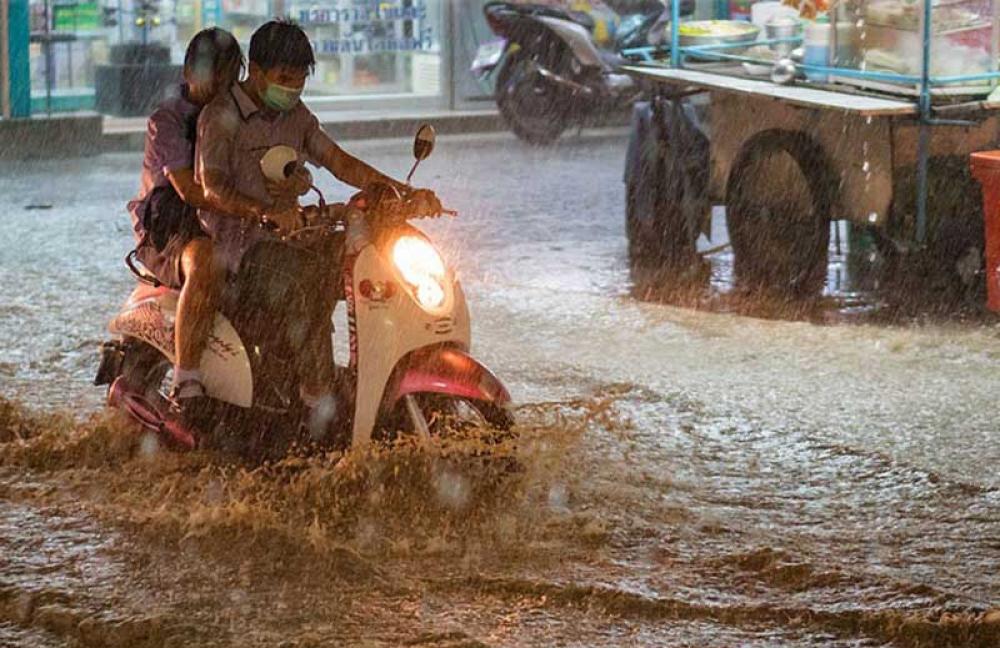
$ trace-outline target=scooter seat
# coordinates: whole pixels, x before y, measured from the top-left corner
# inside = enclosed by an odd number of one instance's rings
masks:
[[[172,293],[179,296],[179,291],[170,287],[162,285],[158,286],[154,286],[139,282],[128,300],[133,303],[137,303],[151,299],[158,299]]]
[[[579,24],[592,33],[597,25],[593,17],[585,12],[569,10],[542,4],[501,2],[489,2],[484,7],[484,11],[488,16],[492,13],[499,15],[510,13],[526,16],[546,17],[567,20]]]

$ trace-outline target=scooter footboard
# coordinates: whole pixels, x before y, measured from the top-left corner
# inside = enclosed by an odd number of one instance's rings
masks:
[[[389,410],[402,398],[409,394],[424,393],[435,393],[488,402],[501,406],[509,404],[511,400],[508,390],[490,370],[468,354],[458,349],[449,347],[438,347],[412,352],[397,368],[386,392],[385,404]]]

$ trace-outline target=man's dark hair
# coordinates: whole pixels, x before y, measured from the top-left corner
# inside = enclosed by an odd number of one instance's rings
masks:
[[[187,47],[184,63],[184,73],[211,71],[213,76],[238,68],[242,70],[245,63],[242,51],[235,37],[230,32],[214,27],[199,32],[194,36]]]
[[[311,42],[299,25],[289,19],[275,19],[264,24],[254,32],[251,38],[249,52],[249,61],[256,64],[265,70],[281,65],[297,68],[307,68],[311,74],[316,62]]]

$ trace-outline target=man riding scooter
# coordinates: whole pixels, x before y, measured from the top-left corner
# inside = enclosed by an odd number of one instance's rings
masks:
[[[299,171],[281,185],[268,184],[260,167],[261,158],[272,147],[285,144],[299,153],[299,162],[308,160],[323,167],[344,183],[359,188],[380,182],[416,199],[441,208],[431,191],[413,191],[342,150],[321,128],[317,117],[299,100],[306,80],[316,63],[309,37],[294,23],[276,19],[260,27],[250,39],[248,79],[219,94],[199,116],[195,174],[212,207],[199,211],[200,219],[225,267],[232,273],[239,269],[244,255],[255,243],[297,229],[304,224],[296,199],[312,185],[307,173]],[[320,243],[326,249],[296,252],[294,248],[285,248],[278,265],[283,273],[300,278],[308,294],[305,311],[288,315],[299,319],[297,346],[306,350],[298,367],[301,400],[311,410],[310,427],[313,431],[325,428],[336,414],[334,406],[332,352],[332,313],[339,290],[337,251],[328,249],[332,242],[328,238]]]

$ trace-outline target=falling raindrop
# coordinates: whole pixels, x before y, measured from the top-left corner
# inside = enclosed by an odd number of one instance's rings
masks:
[[[308,422],[310,436],[313,441],[320,441],[324,439],[336,415],[337,407],[335,399],[331,394],[318,399],[311,409]]]
[[[569,499],[568,494],[568,490],[564,484],[555,484],[549,489],[548,496],[548,504],[553,509],[562,512],[566,512],[569,510],[568,503]]]
[[[151,457],[159,453],[160,448],[159,441],[156,435],[151,432],[147,432],[141,436],[139,447],[139,454],[144,457]]]
[[[224,491],[224,487],[222,483],[219,479],[214,479],[207,484],[205,491],[205,499],[208,504],[217,505],[223,501]]]
[[[435,487],[438,499],[444,506],[454,509],[463,509],[469,500],[469,486],[466,479],[461,475],[455,472],[448,470],[440,472],[436,480]]]

